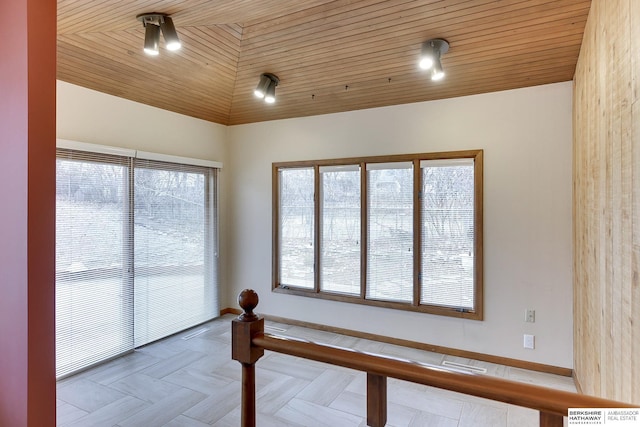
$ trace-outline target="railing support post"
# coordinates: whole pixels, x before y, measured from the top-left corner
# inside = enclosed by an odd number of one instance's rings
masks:
[[[367,425],[373,427],[383,427],[386,425],[387,417],[387,377],[367,372]]]
[[[258,305],[258,296],[253,290],[245,289],[240,293],[238,301],[244,312],[236,319],[232,320],[232,359],[239,361],[242,365],[242,394],[241,427],[255,427],[256,423],[255,392],[255,364],[260,357],[264,354],[264,349],[252,345],[252,339],[256,334],[264,332],[264,318],[253,313],[253,309]]]
[[[561,415],[540,411],[539,416],[540,417],[539,422],[540,427],[563,427],[563,416]]]

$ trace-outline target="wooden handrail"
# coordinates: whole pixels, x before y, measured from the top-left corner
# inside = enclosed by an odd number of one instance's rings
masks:
[[[540,427],[559,427],[563,425],[563,416],[567,416],[569,408],[636,408],[636,405],[519,382],[387,356],[374,354],[340,347],[312,342],[307,340],[264,333],[264,319],[252,313],[258,302],[258,296],[253,290],[243,290],[238,301],[245,312],[232,322],[232,357],[243,364],[242,427],[255,427],[255,362],[268,350],[362,371],[367,372],[367,422],[369,426],[382,427],[386,422],[386,378],[389,377],[529,408],[540,411]]]
[[[568,408],[591,408],[636,407],[625,403],[520,382],[416,362],[383,355],[378,355],[340,347],[316,343],[306,340],[263,333],[259,333],[251,339],[254,345],[263,349],[375,374],[489,399],[559,415],[566,416]]]

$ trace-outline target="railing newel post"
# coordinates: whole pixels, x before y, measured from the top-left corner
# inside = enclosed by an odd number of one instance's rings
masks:
[[[245,289],[239,294],[238,301],[243,310],[242,314],[232,321],[232,359],[239,361],[242,365],[242,384],[241,427],[256,427],[255,390],[255,364],[259,358],[263,356],[265,349],[253,345],[252,340],[255,335],[264,333],[264,318],[253,313],[253,309],[257,306],[259,299],[257,293],[249,289]]]

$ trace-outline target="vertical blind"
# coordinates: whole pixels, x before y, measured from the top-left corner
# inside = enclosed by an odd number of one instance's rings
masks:
[[[216,169],[134,159],[130,157],[57,149],[56,226],[56,376],[61,377],[131,350],[135,347],[213,318],[219,313],[217,290],[217,238]]]

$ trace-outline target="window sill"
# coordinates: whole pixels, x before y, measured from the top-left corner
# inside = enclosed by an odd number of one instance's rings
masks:
[[[371,306],[385,308],[438,315],[465,319],[482,321],[483,317],[482,313],[477,311],[463,311],[458,308],[427,305],[416,305],[409,303],[367,299],[357,296],[326,292],[316,292],[315,290],[292,287],[284,285],[277,285],[272,288],[273,292],[277,293],[308,297],[326,300]]]

